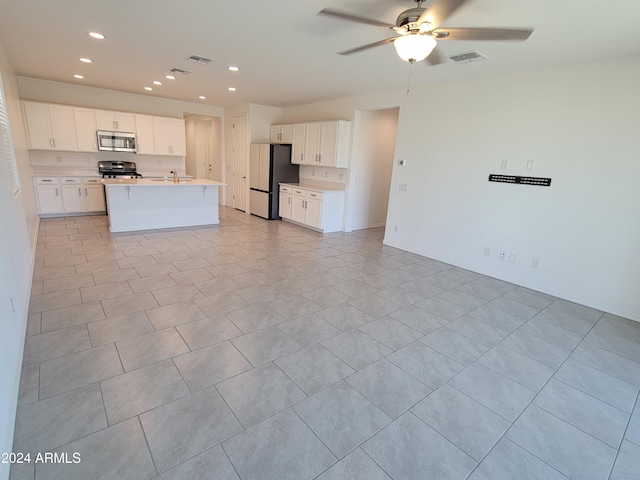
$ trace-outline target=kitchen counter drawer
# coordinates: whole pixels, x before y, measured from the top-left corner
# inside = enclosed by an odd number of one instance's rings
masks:
[[[83,182],[81,177],[61,177],[60,180],[62,186],[67,185],[79,185]]]
[[[38,177],[34,177],[36,185],[59,185],[59,177],[55,176],[36,176]]]

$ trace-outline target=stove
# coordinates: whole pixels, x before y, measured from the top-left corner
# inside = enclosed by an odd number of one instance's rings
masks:
[[[137,173],[135,162],[111,161],[102,161],[98,163],[99,173],[105,178],[132,179],[142,178],[141,174]]]

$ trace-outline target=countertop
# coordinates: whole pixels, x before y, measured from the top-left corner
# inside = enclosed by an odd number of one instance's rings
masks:
[[[282,183],[278,184],[292,187],[297,188],[301,188],[306,190],[310,190],[319,192],[330,191],[344,191],[345,189],[344,187],[340,188],[341,187],[327,186],[321,186],[313,184],[305,183]]]
[[[159,179],[150,179],[146,178],[138,179],[108,179],[106,178],[101,181],[106,186],[160,186],[167,187],[165,186],[179,187],[202,186],[223,186],[227,184],[205,179],[182,179],[178,182],[174,183],[172,179],[167,180]]]

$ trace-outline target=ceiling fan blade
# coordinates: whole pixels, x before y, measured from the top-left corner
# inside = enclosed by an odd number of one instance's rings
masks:
[[[337,10],[329,8],[326,8],[317,13],[324,15],[332,16],[346,20],[377,26],[394,29],[397,26],[382,22],[377,20],[364,17],[347,12]]]
[[[428,56],[426,57],[425,62],[430,65],[433,66],[440,64],[445,62],[438,47],[436,46]]]
[[[430,23],[435,29],[439,26],[463,4],[468,0],[440,0],[433,5],[427,8],[422,14],[416,23],[421,24],[426,21]]]
[[[444,28],[442,29],[437,29],[433,31],[434,37],[439,40],[460,40],[483,41],[524,41],[531,35],[533,29],[482,28]]]
[[[393,42],[397,37],[392,37],[383,40],[365,45],[347,50],[339,52],[337,52],[341,55],[348,55],[379,46],[389,43]]]

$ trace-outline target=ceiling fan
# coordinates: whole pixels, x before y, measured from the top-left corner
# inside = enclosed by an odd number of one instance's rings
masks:
[[[436,47],[437,40],[494,41],[525,41],[534,29],[489,28],[440,28],[441,24],[461,6],[468,0],[437,0],[427,8],[421,7],[425,0],[414,0],[419,6],[404,11],[397,17],[395,25],[330,8],[323,9],[318,14],[336,17],[347,20],[387,28],[395,31],[399,35],[376,42],[343,51],[338,53],[342,55],[348,55],[389,43],[393,42],[399,56],[404,60],[412,63],[426,59],[429,64],[434,65],[444,62]]]

